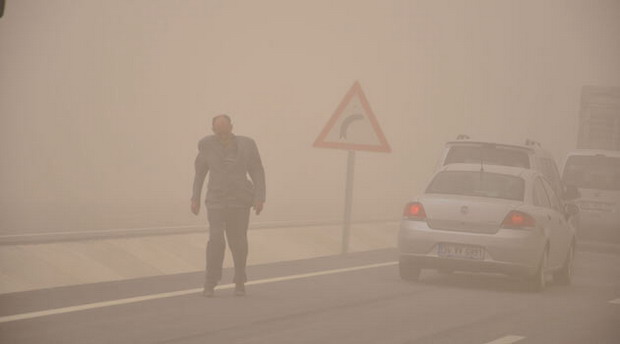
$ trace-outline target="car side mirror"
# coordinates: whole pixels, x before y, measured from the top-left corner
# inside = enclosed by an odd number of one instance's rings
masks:
[[[573,200],[579,198],[581,195],[577,187],[573,185],[566,185],[565,188],[564,194],[563,196],[564,200]]]

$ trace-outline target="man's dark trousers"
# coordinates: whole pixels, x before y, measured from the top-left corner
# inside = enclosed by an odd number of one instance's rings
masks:
[[[205,285],[208,287],[215,287],[221,279],[222,275],[222,267],[225,254],[226,244],[227,239],[232,254],[235,268],[234,283],[238,284],[242,284],[247,281],[246,270],[246,265],[248,250],[247,229],[248,231],[250,207],[228,207],[224,208],[207,208],[209,227],[209,240],[207,245],[206,258],[206,276]]]

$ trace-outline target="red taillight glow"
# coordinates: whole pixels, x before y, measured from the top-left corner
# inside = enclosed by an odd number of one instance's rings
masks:
[[[505,218],[502,224],[502,227],[513,228],[531,228],[535,227],[535,221],[533,217],[523,212],[517,211],[511,211]]]
[[[413,202],[406,205],[404,211],[403,216],[409,219],[420,220],[425,220],[426,218],[426,214],[424,208],[421,203],[417,202]]]

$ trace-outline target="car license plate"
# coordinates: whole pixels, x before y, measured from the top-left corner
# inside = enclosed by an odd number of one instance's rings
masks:
[[[441,257],[458,258],[476,260],[484,260],[484,250],[482,247],[474,246],[460,245],[454,244],[440,243],[438,247],[438,255]]]

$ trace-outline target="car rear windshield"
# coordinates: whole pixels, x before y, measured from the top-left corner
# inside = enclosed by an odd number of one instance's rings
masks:
[[[447,194],[473,196],[523,201],[524,197],[525,182],[522,178],[514,176],[494,173],[471,171],[444,171],[436,175],[426,190],[426,193],[437,194]]]
[[[484,164],[528,168],[530,168],[529,156],[527,151],[508,147],[498,146],[490,144],[474,145],[452,146],[449,151],[443,165],[454,163],[481,163],[481,160]]]
[[[563,174],[563,179],[566,185],[573,185],[580,188],[585,188],[607,190],[620,190],[620,158],[601,156],[570,156],[566,163]]]

